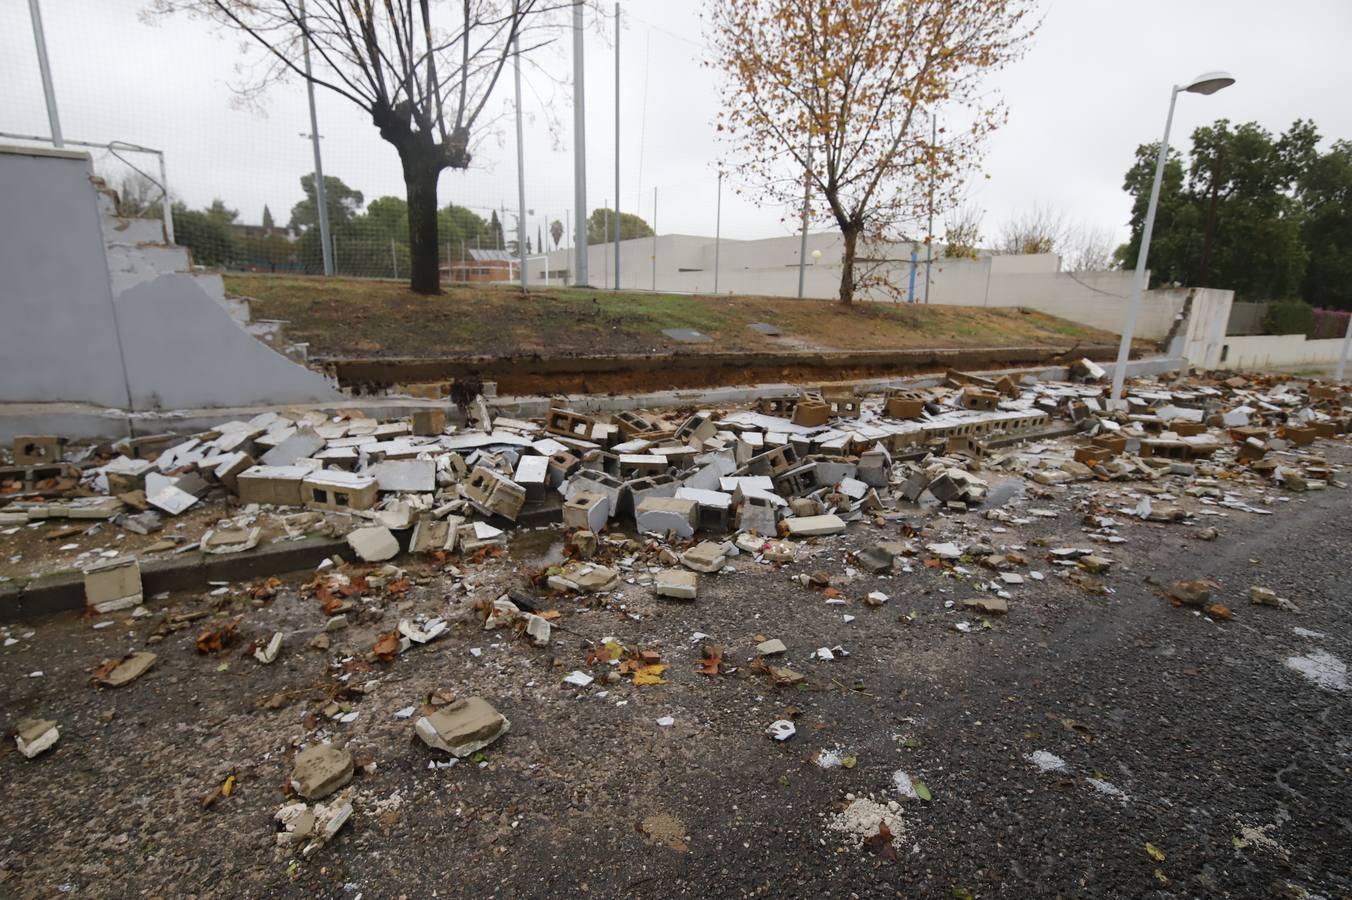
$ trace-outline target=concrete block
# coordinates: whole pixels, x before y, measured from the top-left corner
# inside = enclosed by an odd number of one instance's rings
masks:
[[[717,427],[712,420],[711,413],[702,411],[691,415],[676,431],[673,437],[675,441],[689,445],[693,444],[700,445],[705,441],[713,437],[717,432]]]
[[[294,759],[291,786],[303,798],[313,800],[322,799],[338,790],[350,782],[354,773],[354,763],[349,751],[331,744],[318,744],[298,753]]]
[[[258,465],[241,472],[237,478],[238,495],[242,504],[255,503],[277,505],[301,505],[301,483],[312,472],[309,468],[298,466],[280,466]]]
[[[664,533],[673,530],[679,537],[688,538],[693,536],[698,520],[698,504],[693,500],[668,497],[651,496],[642,500],[636,508],[636,523],[639,531]]]
[[[798,453],[790,445],[785,445],[771,448],[763,453],[751,458],[747,463],[747,469],[752,475],[772,476],[784,471],[791,469],[799,463]]]
[[[634,514],[639,504],[649,497],[674,497],[680,484],[670,473],[656,476],[634,479],[624,483],[624,488],[620,495],[619,508],[611,511],[616,515]]]
[[[462,487],[463,493],[476,508],[485,515],[497,515],[515,521],[526,500],[526,493],[525,489],[498,472],[482,466],[476,466]]]
[[[563,520],[565,528],[586,530],[595,533],[600,533],[606,526],[610,512],[609,499],[603,494],[587,492],[580,492],[567,499],[563,506]]]
[[[154,468],[152,463],[146,460],[133,459],[125,456],[120,456],[104,466],[110,495],[117,495],[145,489],[146,475]]]
[[[820,427],[827,423],[831,415],[831,407],[824,401],[818,398],[803,397],[795,404],[791,420],[793,424],[805,427]]]
[[[776,474],[773,478],[776,493],[783,497],[792,497],[804,494],[813,490],[819,485],[816,463],[808,462],[793,469]]]
[[[15,437],[13,444],[14,466],[45,465],[60,461],[61,457],[61,448],[64,441],[56,435],[21,435]]]
[[[375,464],[367,469],[365,473],[375,478],[380,491],[393,492],[431,492],[436,490],[436,461],[429,459],[390,459]]]
[[[726,553],[721,545],[710,541],[702,541],[683,552],[680,556],[681,563],[694,571],[712,574],[720,570],[726,564]]]
[[[391,531],[383,526],[371,526],[350,531],[346,539],[349,546],[360,559],[367,562],[379,562],[391,559],[399,553],[399,544]]]
[[[753,531],[765,537],[776,535],[778,516],[776,507],[768,498],[752,495],[743,495],[737,509],[736,526],[739,531]]]
[[[261,464],[271,466],[285,466],[294,464],[298,459],[311,456],[325,447],[326,441],[312,430],[307,428],[298,431],[269,450],[260,459]]]
[[[240,474],[255,466],[255,459],[245,451],[236,451],[220,457],[212,473],[214,478],[233,493],[238,493],[238,478]]]
[[[677,488],[675,498],[693,500],[698,504],[697,524],[700,529],[715,532],[726,532],[731,525],[732,495],[719,491],[685,487]]]
[[[306,507],[340,512],[352,510],[368,510],[374,506],[378,495],[377,479],[369,474],[359,474],[338,470],[322,470],[309,474],[301,483],[301,501]]]
[[[579,471],[562,486],[565,499],[581,491],[604,494],[610,502],[610,511],[620,510],[622,494],[625,490],[625,483],[609,473],[596,471]]]
[[[546,424],[545,429],[548,433],[582,440],[590,440],[592,431],[595,421],[590,417],[565,409],[551,408],[546,415]]]
[[[457,700],[432,714],[418,719],[415,724],[415,731],[419,738],[430,747],[450,753],[459,758],[467,757],[490,745],[510,730],[510,722],[482,697],[472,696]]]
[[[666,569],[658,572],[655,581],[655,593],[659,596],[685,600],[695,600],[697,595],[697,576],[696,572],[677,569]]]
[[[828,514],[806,517],[791,517],[783,520],[790,536],[795,537],[807,537],[829,535],[843,533],[846,528],[846,523],[834,514]]]
[[[656,454],[621,454],[618,458],[618,473],[621,478],[626,479],[664,473],[671,465],[665,456]]]
[[[518,461],[514,477],[515,481],[526,491],[527,502],[539,503],[544,501],[549,484],[549,458],[542,456],[522,456]]]
[[[142,583],[139,564],[133,556],[100,561],[83,570],[86,606],[99,613],[104,613],[131,608],[142,603]]]
[[[427,436],[440,435],[445,431],[446,421],[446,411],[440,408],[416,409],[412,417],[412,434]]]
[[[963,390],[961,397],[962,406],[967,409],[982,411],[993,411],[997,409],[1000,397],[995,391],[987,390],[977,387],[968,387]]]

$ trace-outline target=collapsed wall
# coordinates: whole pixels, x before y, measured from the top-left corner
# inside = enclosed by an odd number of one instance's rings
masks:
[[[254,339],[187,272],[157,270],[156,262],[187,269],[187,259],[179,247],[139,241],[140,261],[151,270],[131,273],[121,263],[128,249],[107,244],[90,159],[87,153],[33,148],[0,147],[0,195],[6,198],[5,214],[0,217],[0,305],[7,321],[0,331],[0,403],[85,403],[127,412],[335,401],[342,396],[324,376],[296,364]],[[116,274],[109,257],[117,251]]]

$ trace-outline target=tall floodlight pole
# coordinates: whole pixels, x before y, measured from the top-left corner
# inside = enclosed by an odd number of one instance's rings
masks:
[[[804,197],[801,218],[801,227],[797,297],[801,299],[804,295],[809,215],[811,167],[812,152],[809,144],[807,155],[807,166],[804,176]]]
[[[620,34],[621,30],[620,5],[617,1],[615,7],[615,169],[614,173],[616,201],[616,225],[614,233],[614,289],[620,290],[620,243],[621,239],[620,190]]]
[[[924,302],[927,306],[930,301],[930,289],[932,278],[932,269],[933,247],[934,240],[933,231],[934,203],[934,180],[931,176],[928,197],[927,253],[926,260],[926,279],[924,287]],[[931,149],[937,141],[937,115],[931,113]]]
[[[518,35],[514,40],[513,52],[514,58],[515,110],[518,180],[518,247],[521,289],[525,291],[528,287],[526,236],[526,220],[524,172],[524,155],[520,52]]]
[[[656,186],[654,188],[653,213],[652,278],[652,290],[656,292],[657,274],[657,253],[658,249],[657,212],[657,194],[658,190]]]
[[[718,294],[719,282],[721,238],[721,187],[723,174],[720,166],[717,179],[716,212],[715,264],[714,271],[714,293]]]
[[[1236,80],[1225,72],[1209,72],[1197,77],[1190,84],[1182,86],[1176,85],[1172,88],[1164,135],[1158,152],[1156,169],[1141,237],[1141,243],[1113,376],[1111,397],[1117,399],[1122,397],[1133,332],[1141,301],[1146,275],[1148,254],[1169,145],[1169,137],[1177,96],[1184,91],[1198,94],[1209,95],[1233,84]]]
[[[40,9],[39,0],[29,0],[30,15],[49,122],[52,143],[55,148],[65,147],[60,124],[56,98],[52,79]]]
[[[308,28],[305,24],[305,7],[304,0],[300,0],[299,9],[302,31],[303,58],[309,107],[311,129],[310,136],[312,144],[314,161],[314,179],[324,274],[329,277],[335,275],[335,266],[326,199],[314,87],[312,76]]]
[[[579,0],[573,5],[573,32],[574,120],[575,142],[574,158],[575,214],[575,286],[585,286],[589,284],[586,200],[585,143],[585,89],[584,80],[583,3]]]

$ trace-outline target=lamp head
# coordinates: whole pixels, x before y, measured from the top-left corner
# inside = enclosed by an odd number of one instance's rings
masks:
[[[1202,73],[1181,89],[1193,93],[1205,95],[1210,95],[1235,83],[1236,79],[1228,73],[1220,71]]]

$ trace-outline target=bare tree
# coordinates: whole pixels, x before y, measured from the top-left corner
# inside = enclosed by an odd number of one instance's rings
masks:
[[[131,218],[161,218],[163,214],[162,208],[163,192],[161,186],[149,177],[137,170],[125,174],[120,178],[115,189],[119,199],[118,204],[121,215]]]
[[[185,11],[198,14],[228,29],[240,32],[264,52],[264,62],[252,70],[244,91],[255,95],[289,74],[306,78],[355,104],[367,113],[383,139],[394,146],[402,163],[408,206],[412,290],[430,295],[440,292],[437,225],[437,182],[443,169],[467,169],[472,157],[471,140],[485,121],[488,102],[518,42],[523,55],[548,42],[553,11],[574,5],[568,0],[438,0],[228,0],[153,0],[152,15]],[[313,74],[307,75],[302,52],[307,40],[313,56]]]
[[[945,218],[945,240],[944,257],[949,258],[977,259],[984,215],[984,211],[970,203],[954,209]]]
[[[1067,232],[1067,224],[1063,214],[1048,207],[1037,205],[1030,210],[1010,219],[1005,225],[998,240],[996,249],[1003,254],[1048,254],[1058,252]]]
[[[1081,223],[1068,229],[1062,241],[1062,270],[1073,272],[1102,271],[1114,268],[1114,252],[1116,247],[1111,230],[1104,227]]]
[[[802,203],[806,192],[810,221],[832,221],[840,229],[844,244],[839,298],[849,305],[859,284],[855,264],[860,238],[881,244],[905,221],[918,221],[929,206],[948,206],[950,193],[975,164],[981,140],[1003,120],[1002,107],[980,88],[982,77],[1019,56],[1031,32],[1032,0],[710,0],[706,7],[713,65],[723,73],[723,108],[718,127],[739,151],[730,165],[772,205]],[[932,134],[931,115],[942,106],[961,109],[965,126]]]

